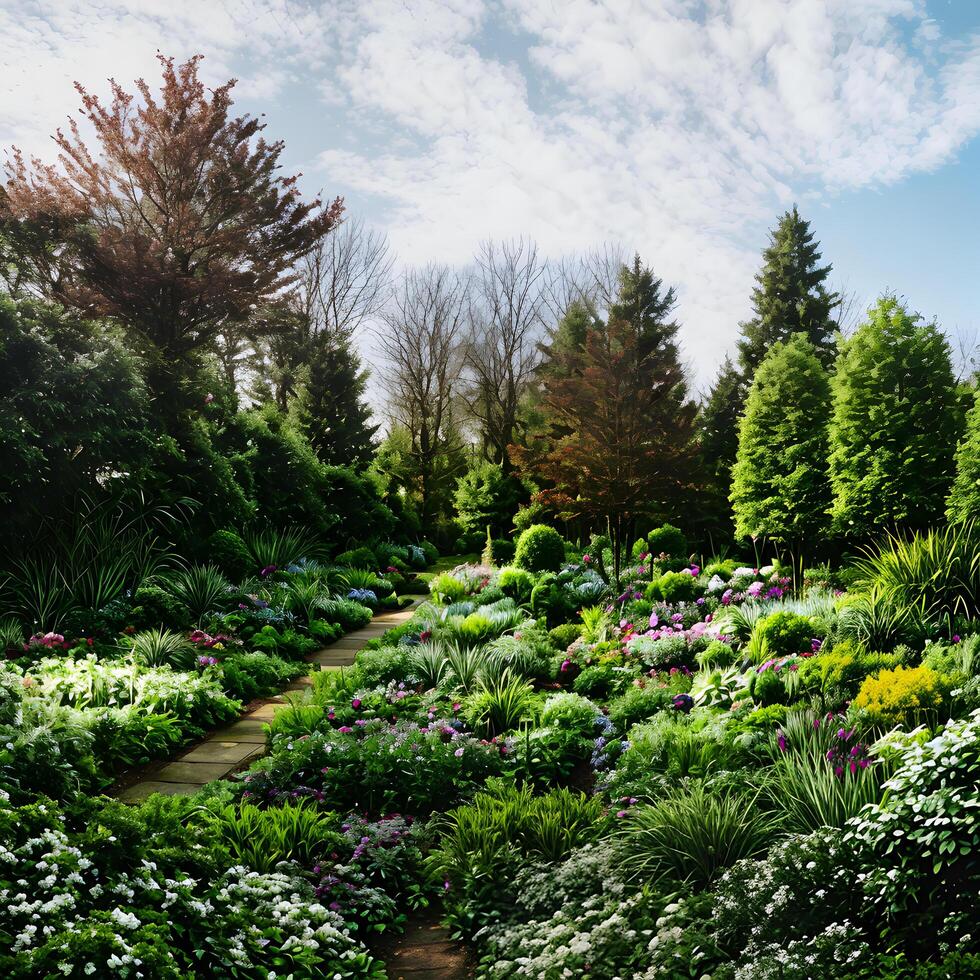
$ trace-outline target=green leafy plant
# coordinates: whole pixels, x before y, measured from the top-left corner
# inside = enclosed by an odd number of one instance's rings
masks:
[[[558,571],[565,559],[565,546],[560,534],[548,525],[537,524],[531,526],[521,533],[516,544],[514,563],[517,567],[533,572]]]
[[[194,623],[199,624],[208,612],[220,610],[226,600],[231,584],[216,565],[203,565],[173,572],[160,580],[163,587],[188,609]]]
[[[131,640],[131,652],[134,660],[149,667],[168,666],[181,669],[189,665],[193,650],[185,634],[161,627],[156,629],[146,630],[135,634]]]
[[[243,540],[255,567],[260,569],[269,567],[284,568],[304,558],[317,558],[322,555],[323,549],[312,532],[304,528],[294,526],[289,528],[278,529],[266,527],[259,530],[246,531],[242,536]]]
[[[468,697],[464,706],[465,717],[472,728],[486,738],[491,738],[516,729],[523,722],[531,718],[535,698],[532,686],[525,681],[511,676],[506,669],[498,679]]]

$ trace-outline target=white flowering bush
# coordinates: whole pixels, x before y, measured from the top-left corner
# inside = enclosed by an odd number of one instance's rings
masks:
[[[972,906],[976,882],[980,874],[980,711],[974,711],[968,719],[950,722],[934,737],[924,742],[913,732],[903,739],[890,738],[890,748],[896,753],[898,765],[892,777],[884,783],[885,795],[880,803],[870,806],[850,822],[847,840],[860,851],[868,870],[862,876],[863,887],[870,900],[884,912],[893,915],[936,905],[955,913],[957,902]]]

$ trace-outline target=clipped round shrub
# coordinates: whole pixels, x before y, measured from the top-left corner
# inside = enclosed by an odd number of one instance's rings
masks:
[[[494,564],[500,566],[508,564],[514,560],[515,552],[515,543],[509,539],[492,539],[490,542],[490,553]]]
[[[521,568],[505,568],[498,574],[496,585],[503,593],[518,602],[526,602],[530,600],[535,584],[535,580],[533,575]]]
[[[649,532],[646,539],[649,552],[654,556],[664,554],[674,558],[680,558],[686,556],[688,552],[688,545],[686,537],[680,529],[668,523],[661,526]]]
[[[651,600],[661,600],[667,602],[691,601],[696,597],[697,587],[697,582],[693,575],[684,572],[667,572],[649,584],[647,591],[647,598]]]
[[[539,722],[541,726],[552,726],[589,734],[594,730],[596,721],[602,714],[598,707],[590,700],[578,694],[567,692],[559,692],[548,697],[541,711]]]
[[[565,555],[564,541],[559,533],[548,525],[536,524],[523,531],[518,539],[515,552],[514,561],[518,567],[534,572],[558,571],[563,563]]]
[[[760,650],[765,650],[765,658],[774,658],[810,652],[814,635],[814,624],[809,617],[786,611],[778,611],[762,618],[756,623],[752,637],[753,643],[758,643]]]
[[[130,624],[140,629],[164,626],[180,629],[190,625],[190,614],[188,608],[171,593],[158,586],[146,585],[138,588],[133,597],[133,607]]]
[[[240,582],[255,570],[254,561],[241,536],[232,530],[217,530],[207,540],[206,551],[208,561],[214,563],[227,577],[236,582]]]

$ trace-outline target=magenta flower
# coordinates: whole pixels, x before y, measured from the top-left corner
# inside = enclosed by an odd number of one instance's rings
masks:
[[[352,701],[351,705],[354,710],[357,710],[361,708],[362,703],[361,699],[355,697]]]

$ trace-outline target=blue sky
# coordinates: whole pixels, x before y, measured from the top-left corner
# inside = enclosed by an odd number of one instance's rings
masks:
[[[214,83],[236,75],[241,110],[266,113],[269,134],[287,140],[286,165],[304,171],[304,188],[345,196],[349,211],[386,231],[402,265],[435,261],[465,264],[486,237],[532,236],[549,256],[575,253],[608,241],[639,252],[679,293],[684,347],[698,383],[704,383],[735,338],[770,224],[795,200],[811,220],[839,284],[866,306],[884,288],[897,291],[956,336],[971,339],[980,327],[976,286],[980,264],[980,4],[972,0],[223,0],[29,0],[0,0],[0,142],[51,157],[48,135],[77,105],[72,79],[101,92],[110,73],[123,83],[156,76],[153,53],[206,54],[204,73]]]

